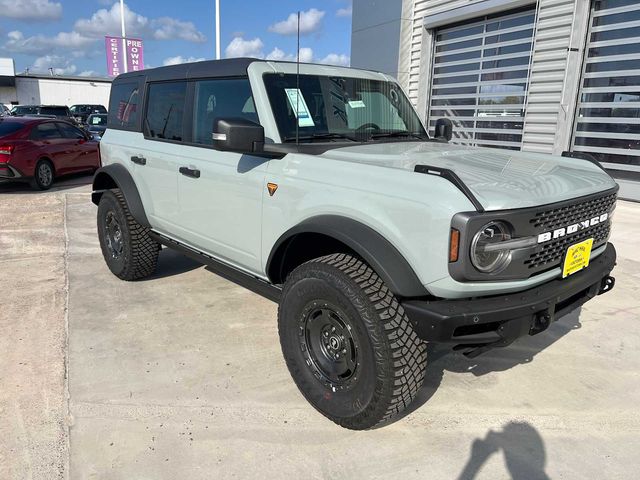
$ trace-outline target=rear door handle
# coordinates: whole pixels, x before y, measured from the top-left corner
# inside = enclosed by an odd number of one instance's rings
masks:
[[[131,159],[132,162],[136,164],[142,165],[146,165],[146,160],[144,157],[136,156],[132,156]]]
[[[200,176],[200,170],[196,169],[192,169],[184,166],[179,168],[179,172],[183,175],[194,178],[199,178]]]

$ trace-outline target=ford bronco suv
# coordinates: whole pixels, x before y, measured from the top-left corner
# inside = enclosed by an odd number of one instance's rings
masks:
[[[614,286],[615,248],[608,242],[618,186],[598,164],[584,159],[453,145],[450,120],[440,119],[432,139],[397,83],[385,74],[339,67],[245,59],[231,59],[164,67],[120,75],[112,85],[107,128],[100,146],[104,166],[94,176],[92,200],[97,206],[98,239],[109,270],[123,280],[136,280],[153,274],[162,245],[197,258],[223,275],[279,303],[278,322],[282,350],[291,375],[304,396],[320,412],[346,429],[366,429],[387,423],[408,406],[420,388],[426,370],[426,342],[445,342],[472,356],[546,330],[550,323]]]

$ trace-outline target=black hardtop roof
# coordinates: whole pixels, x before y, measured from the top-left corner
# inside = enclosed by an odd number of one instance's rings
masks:
[[[169,80],[221,77],[246,76],[249,65],[255,62],[263,62],[264,60],[253,58],[232,58],[234,59],[215,60],[211,60],[160,67],[135,72],[131,72],[119,75],[113,82],[124,82],[127,80],[135,79],[139,81],[140,77],[145,78],[147,82]]]

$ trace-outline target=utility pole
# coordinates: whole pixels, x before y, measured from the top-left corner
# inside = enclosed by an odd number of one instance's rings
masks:
[[[218,61],[221,57],[220,33],[220,0],[216,0],[216,12],[215,16],[216,30],[216,58]]]
[[[127,73],[126,45],[125,17],[124,16],[124,0],[120,0],[121,20],[122,45],[122,50],[123,54],[122,54],[121,58],[123,58],[123,67],[124,73]]]

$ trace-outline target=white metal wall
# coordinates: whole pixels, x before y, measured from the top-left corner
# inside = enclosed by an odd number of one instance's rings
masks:
[[[524,150],[559,154],[569,148],[579,80],[581,60],[583,54],[588,20],[589,0],[538,0],[539,16],[536,29],[522,143]],[[403,85],[421,115],[426,118],[430,92],[431,51],[433,47],[432,34],[423,27],[424,17],[433,15],[475,3],[481,4],[483,0],[412,0],[403,10],[410,9],[412,30],[403,32],[406,44],[410,45],[409,51],[400,57],[400,70],[405,68],[408,73],[403,79]]]
[[[74,104],[86,103],[108,105],[109,95],[111,83],[64,79],[23,78],[18,76],[16,79],[16,93],[17,101],[21,104],[40,104],[63,105],[70,106]]]

